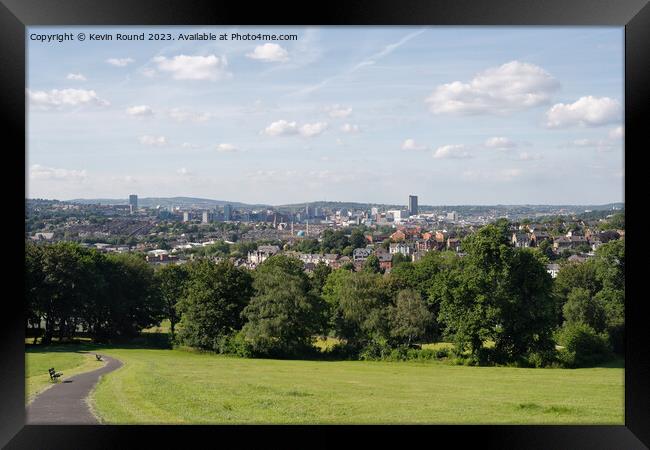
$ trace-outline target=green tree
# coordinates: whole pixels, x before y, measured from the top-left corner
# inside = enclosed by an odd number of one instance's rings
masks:
[[[259,244],[255,242],[238,242],[232,246],[231,255],[240,258],[246,258],[249,252],[257,250]]]
[[[355,228],[352,232],[349,240],[350,244],[354,249],[359,248],[365,248],[367,243],[366,239],[362,230]]]
[[[183,298],[185,286],[188,280],[189,274],[184,265],[165,265],[155,272],[155,276],[160,295],[162,299],[164,310],[164,315],[169,319],[172,337],[175,337],[175,327],[180,319],[180,315],[177,309],[178,302]]]
[[[379,258],[375,255],[370,255],[366,260],[364,264],[364,270],[373,273],[381,273],[383,272],[381,268]]]
[[[356,349],[361,348],[374,339],[388,337],[389,328],[387,318],[387,307],[390,302],[390,295],[381,275],[362,271],[347,275],[337,274],[336,278],[337,286],[327,290],[327,300],[332,306],[333,322],[335,330],[337,336],[346,340],[347,344]]]
[[[611,358],[611,350],[607,341],[606,335],[597,333],[593,328],[586,324],[581,322],[573,322],[571,323],[565,323],[556,336],[559,343],[563,348],[559,351],[559,359],[562,364],[567,367],[579,367],[592,366]]]
[[[419,293],[414,290],[403,290],[398,293],[394,306],[389,307],[389,315],[391,327],[390,333],[391,337],[399,343],[409,346],[414,342],[423,337],[430,326],[433,317]]]
[[[542,254],[546,256],[549,260],[554,260],[555,258],[555,253],[553,252],[553,248],[552,243],[549,239],[544,239],[538,244],[538,248]]]
[[[303,265],[299,260],[282,255],[276,255],[269,258],[257,268],[253,285],[256,293],[241,315],[247,320],[242,330],[243,334],[255,355],[286,356],[298,355],[310,349],[313,336],[323,330],[325,308],[320,298],[313,293],[309,280],[303,270]]]
[[[571,290],[567,296],[567,300],[563,307],[563,313],[565,321],[569,323],[575,323],[579,322],[584,323],[594,328],[597,332],[601,332],[605,330],[605,311],[601,304],[587,289],[578,287]]]
[[[315,267],[313,271],[311,279],[313,288],[318,295],[322,295],[323,287],[326,282],[328,277],[332,271],[331,267],[326,264],[321,260]]]
[[[89,322],[91,335],[97,340],[108,340],[129,338],[138,334],[143,328],[147,328],[159,323],[163,316],[163,304],[158,294],[155,283],[153,270],[141,256],[132,254],[110,254],[105,259],[99,258],[98,264],[101,272],[104,276],[99,279],[105,286],[105,295],[96,295],[96,302],[90,303],[93,314]],[[109,318],[108,322],[105,317]]]
[[[252,277],[246,270],[237,268],[229,261],[225,261],[215,264],[206,260],[200,260],[192,263],[188,266],[189,276],[183,298],[177,307],[181,313],[181,328],[178,334],[180,341],[190,346],[221,351],[220,345],[224,338],[230,336],[243,325],[242,312],[248,303],[253,293],[252,286]]]
[[[26,304],[25,329],[31,324],[40,328],[40,321],[43,308],[46,304],[46,300],[44,294],[45,283],[42,265],[43,253],[41,247],[28,241],[25,245],[25,294]]]
[[[401,264],[411,262],[411,258],[401,253],[394,253],[392,257],[392,267],[395,268]]]
[[[320,244],[317,239],[302,239],[294,246],[295,250],[300,252],[312,254],[312,253],[316,253],[320,251]]]
[[[334,231],[330,229],[326,229],[322,235],[321,248],[324,253],[341,253],[342,249],[350,245],[349,240],[342,230]]]
[[[45,332],[41,342],[48,345],[55,336],[61,339],[67,339],[73,337],[92,299],[94,291],[102,285],[98,282],[94,265],[94,259],[99,258],[99,253],[94,250],[90,250],[73,243],[60,242],[42,247],[40,266],[42,270],[42,284],[35,286],[40,314],[45,320]]]
[[[555,300],[552,294],[552,278],[546,271],[546,260],[536,249],[519,249],[512,253],[512,259],[508,264],[506,283],[508,284],[506,294],[498,298],[498,326],[495,338],[495,345],[496,351],[507,359],[511,361],[531,353],[550,352],[554,347],[552,332],[558,324],[557,320]]]
[[[443,323],[446,333],[452,337],[460,351],[467,349],[480,361],[485,361],[490,354],[507,361],[513,361],[530,353],[548,351],[553,347],[552,331],[557,322],[556,306],[552,294],[552,281],[545,268],[547,259],[535,249],[513,249],[509,244],[506,222],[485,226],[464,240],[463,247],[468,254],[460,260],[460,265],[442,273],[436,278],[430,291],[432,302],[440,306],[439,320]],[[489,351],[483,346],[488,339],[495,342],[495,351]]]

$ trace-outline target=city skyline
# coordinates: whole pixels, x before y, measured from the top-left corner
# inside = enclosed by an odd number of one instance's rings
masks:
[[[402,204],[409,193],[418,192],[419,203],[432,205],[549,204],[603,204],[623,202],[623,28],[516,27],[276,27],[204,28],[64,27],[68,30],[108,32],[233,32],[296,33],[297,41],[161,42],[65,42],[54,45],[28,40],[28,197],[67,199],[80,198],[123,198],[136,191],[140,198],[188,196],[273,205],[365,199],[367,203]],[[61,32],[61,28],[30,27],[27,34]]]

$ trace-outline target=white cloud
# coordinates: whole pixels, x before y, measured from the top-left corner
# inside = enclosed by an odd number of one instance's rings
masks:
[[[144,145],[153,146],[163,146],[167,144],[167,142],[166,137],[162,136],[161,136],[144,135],[139,137],[139,142]]]
[[[444,145],[436,149],[433,154],[433,158],[438,159],[462,159],[471,158],[471,155],[466,151],[466,147],[463,145]]]
[[[328,113],[329,111],[329,116],[333,118],[344,118],[349,116],[352,112],[352,108],[350,107],[344,107],[337,104],[338,105],[333,105],[327,108]]]
[[[508,138],[504,137],[490,137],[485,142],[485,147],[500,149],[513,148],[517,146],[517,144]]]
[[[327,129],[328,125],[326,122],[318,122],[311,124],[305,124],[300,127],[300,134],[305,137],[312,137],[317,136],[323,133]]]
[[[80,81],[87,81],[87,79],[83,74],[79,73],[68,73],[66,77],[67,80]]]
[[[151,116],[153,115],[153,111],[151,107],[146,105],[139,105],[135,106],[129,107],[126,110],[127,114],[131,116],[138,117],[144,117]]]
[[[35,164],[30,167],[29,176],[31,179],[48,180],[78,181],[83,181],[87,178],[87,174],[86,170],[73,170],[58,168],[53,168]]]
[[[624,137],[624,126],[620,126],[613,129],[609,132],[609,138],[612,139],[620,139]]]
[[[347,133],[356,133],[360,132],[360,130],[359,125],[346,123],[347,124],[342,125],[340,129],[344,132]]]
[[[293,135],[298,133],[298,127],[296,121],[290,122],[284,120],[280,120],[272,123],[263,130],[263,133],[267,135],[272,136]]]
[[[512,61],[497,67],[490,68],[476,75],[467,83],[456,81],[438,86],[426,100],[432,113],[437,114],[447,113],[458,114],[498,114],[509,113],[541,105],[550,101],[551,94],[559,88],[559,82],[542,68],[533,64],[516,61]]]
[[[53,89],[48,92],[44,91],[35,91],[27,90],[28,97],[33,105],[44,108],[58,108],[64,106],[79,106],[84,105],[107,106],[111,103],[103,99],[99,98],[94,90],[74,89]]]
[[[184,168],[181,168],[176,171],[178,175],[183,176],[191,176],[192,174],[192,172],[188,170],[189,169],[182,167]]]
[[[260,45],[256,47],[253,52],[247,54],[246,56],[250,58],[267,62],[285,62],[289,60],[288,51],[280,46],[280,45],[272,43],[265,43],[267,44]]]
[[[219,152],[236,152],[239,150],[235,145],[227,143],[221,143],[216,146],[216,150]]]
[[[190,56],[182,54],[170,58],[159,56],[153,58],[153,62],[157,64],[158,70],[170,73],[173,79],[180,80],[209,80],[213,81],[224,78],[230,75],[226,70],[228,64],[225,56],[219,57],[214,55],[202,56]]]
[[[415,151],[426,150],[427,146],[417,144],[414,139],[407,139],[402,143],[401,148],[403,150],[409,151],[413,150]]]
[[[191,121],[194,122],[205,122],[210,118],[210,114],[202,112],[197,112],[186,109],[180,108],[173,108],[168,111],[169,117],[176,121],[181,122]]]
[[[552,128],[575,126],[597,126],[609,124],[621,120],[621,115],[622,109],[621,104],[617,100],[606,97],[597,98],[592,96],[586,96],[579,99],[575,102],[571,104],[557,103],[546,112],[547,122],[547,127]]]
[[[106,60],[107,63],[118,67],[124,67],[131,63],[135,62],[135,60],[131,58],[110,58]]]
[[[201,147],[197,144],[193,144],[188,142],[185,142],[181,144],[181,147],[183,148],[192,149],[196,149]]]
[[[263,130],[262,133],[271,136],[286,136],[299,134],[304,137],[312,137],[320,135],[327,129],[328,125],[326,122],[319,122],[311,124],[306,124],[299,126],[296,121],[289,122],[285,120],[280,120],[272,123]]]

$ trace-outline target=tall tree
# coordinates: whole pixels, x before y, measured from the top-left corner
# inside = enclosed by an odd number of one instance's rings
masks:
[[[328,277],[332,271],[331,267],[324,263],[325,262],[320,261],[315,267],[312,274],[311,280],[313,288],[318,295],[322,295],[323,287],[326,282]]]
[[[184,292],[189,276],[187,269],[182,265],[165,265],[155,272],[155,276],[159,293],[163,303],[164,310],[164,314],[170,322],[171,333],[173,338],[175,335],[175,327],[181,318],[177,306],[178,302],[183,298]]]
[[[241,314],[252,296],[252,278],[248,271],[237,268],[229,261],[225,261],[215,264],[206,260],[202,260],[190,264],[188,268],[189,276],[183,298],[178,305],[178,309],[181,313],[180,329],[178,334],[179,340],[190,346],[208,349],[218,350],[220,340],[238,330],[242,328],[243,322]]]
[[[552,291],[552,278],[547,272],[545,267],[547,260],[536,249],[518,249],[512,253],[512,260],[508,263],[507,280],[508,286],[504,296],[499,298],[497,306],[499,311],[498,326],[495,338],[495,349],[508,360],[513,360],[533,352],[546,352],[555,348],[551,333],[557,325],[556,307]]]
[[[367,244],[366,238],[365,237],[363,231],[357,228],[355,228],[352,232],[349,240],[352,247],[356,249],[357,248],[365,248]]]
[[[403,290],[398,293],[396,300],[395,305],[390,307],[389,314],[391,325],[390,336],[398,342],[409,346],[418,339],[424,337],[427,330],[430,326],[433,316],[428,309],[419,292],[414,290]]]
[[[375,255],[370,255],[366,260],[364,264],[364,270],[373,273],[382,273],[382,270],[380,264],[379,258]]]
[[[256,293],[241,314],[247,320],[241,331],[255,354],[278,356],[296,355],[309,349],[314,335],[323,330],[325,306],[319,296],[314,295],[310,282],[304,272],[301,261],[281,254],[269,258],[256,269],[253,286]]]
[[[334,327],[338,337],[345,339],[352,348],[361,348],[372,340],[381,337],[387,337],[389,330],[387,318],[387,307],[390,301],[389,291],[381,275],[362,271],[357,273],[339,274],[336,270],[337,275],[332,284],[337,285],[327,289],[327,297],[332,307]]]

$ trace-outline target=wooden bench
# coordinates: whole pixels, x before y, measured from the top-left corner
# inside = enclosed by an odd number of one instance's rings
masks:
[[[50,368],[48,371],[52,382],[53,380],[55,383],[58,379],[58,378],[62,376],[62,373],[60,372],[56,372],[54,368]]]

